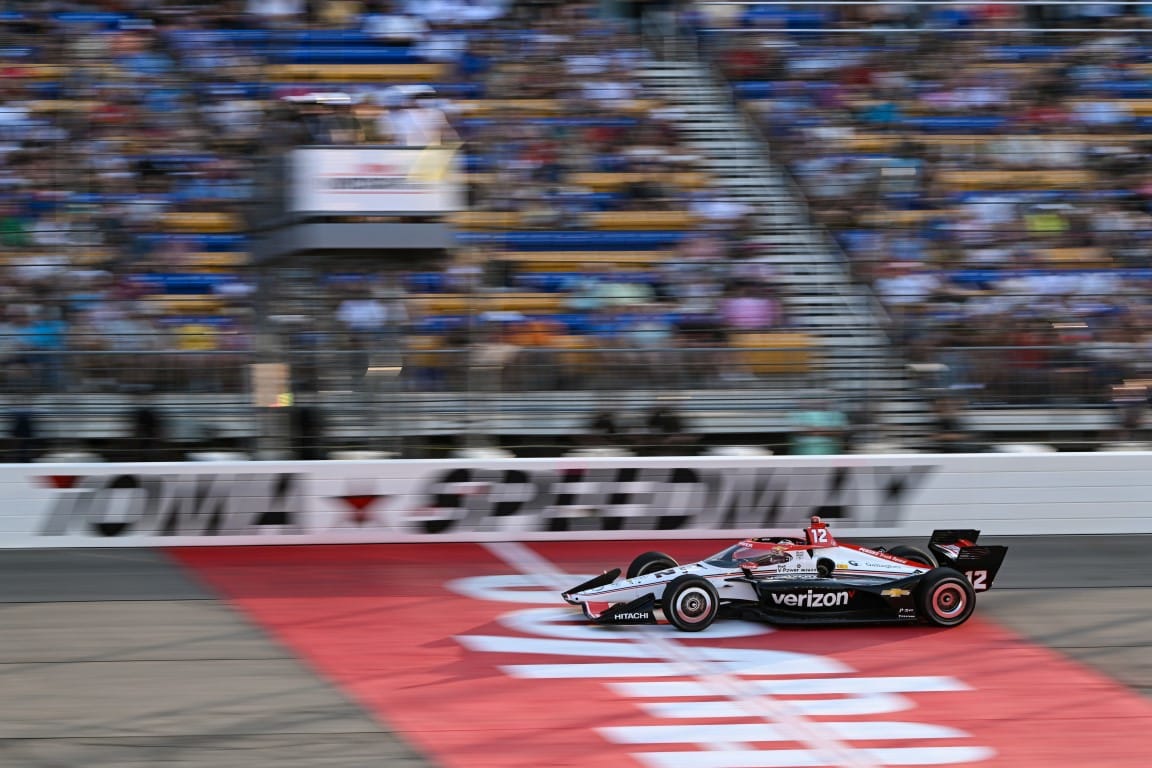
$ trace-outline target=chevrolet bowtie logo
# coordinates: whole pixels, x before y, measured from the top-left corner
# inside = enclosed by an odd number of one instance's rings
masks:
[[[882,590],[881,595],[887,597],[898,597],[907,596],[912,593],[908,590],[897,588]]]

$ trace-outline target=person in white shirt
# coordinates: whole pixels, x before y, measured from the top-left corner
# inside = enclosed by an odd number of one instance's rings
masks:
[[[428,89],[418,91],[412,94],[412,101],[406,106],[395,111],[391,117],[392,133],[400,144],[407,146],[437,146],[456,143],[459,139],[444,113],[433,101],[434,92]]]

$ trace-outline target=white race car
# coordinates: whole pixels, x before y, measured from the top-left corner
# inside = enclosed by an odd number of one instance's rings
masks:
[[[975,593],[990,588],[1006,555],[1006,546],[976,546],[979,530],[936,530],[925,550],[905,545],[874,549],[837,542],[819,517],[813,517],[803,536],[745,539],[703,560],[682,565],[666,554],[651,551],[634,558],[622,580],[620,569],[614,569],[562,593],[564,601],[581,607],[586,618],[599,624],[654,624],[659,608],[670,623],[682,631],[702,631],[720,615],[781,623],[859,623],[924,621],[941,626],[956,626],[967,620],[975,607]]]

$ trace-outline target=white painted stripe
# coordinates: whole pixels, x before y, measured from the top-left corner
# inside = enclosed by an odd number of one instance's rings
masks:
[[[752,680],[747,682],[761,692],[776,695],[839,694],[945,692],[969,690],[969,686],[954,678],[935,676],[888,677],[878,677],[777,680]],[[694,683],[681,683],[654,682],[650,683],[623,683],[615,686],[627,695],[633,697],[662,698],[708,695]]]
[[[943,676],[908,676],[904,677],[844,677],[820,679],[763,680],[754,682],[763,691],[776,695],[844,694],[934,692],[945,692],[969,690],[969,686],[954,678]]]
[[[818,657],[807,657],[785,652],[728,649],[723,648],[697,648],[701,655],[726,672],[748,676],[760,675],[830,674],[844,671],[839,663],[826,664]],[[528,678],[654,677],[691,676],[693,669],[680,664],[663,663],[608,663],[507,665],[504,669],[511,675]],[[915,687],[905,690],[956,690],[961,688]],[[475,642],[477,636],[467,636],[460,639],[469,643]],[[500,638],[479,636],[486,643]],[[540,652],[549,653],[546,648]],[[884,680],[878,679],[878,685]]]
[[[793,736],[779,726],[762,723],[729,723],[725,724],[632,726],[607,727],[596,729],[616,743],[645,744],[697,743],[721,740],[748,742],[771,742],[794,741]],[[904,722],[849,721],[845,722],[825,722],[820,724],[839,738],[847,740],[899,740],[961,738],[967,734],[954,728],[927,724]]]
[[[670,677],[690,675],[692,670],[682,665],[674,663],[584,663],[576,664],[509,665],[500,668],[510,675],[519,678],[564,679],[639,677]],[[738,663],[730,666],[739,667]]]
[[[470,649],[477,651],[520,654],[533,653],[552,655],[567,655],[593,657],[651,659],[651,655],[642,648],[631,642],[560,640],[545,638],[525,638],[505,636],[465,635],[456,639]]]
[[[889,693],[860,694],[839,698],[777,700],[799,716],[807,717],[818,716],[842,716],[891,713],[913,708],[915,702],[905,697]],[[716,697],[720,695],[714,689],[696,682],[667,682],[623,683],[610,683],[609,687],[621,696],[636,698],[666,698],[675,697],[690,698]],[[741,705],[734,708],[729,716],[749,716],[749,710]],[[758,690],[758,681],[748,681],[750,686]]]
[[[803,768],[840,765],[827,760],[826,756],[815,750],[763,750],[680,752],[633,752],[633,757],[648,768]],[[903,748],[860,749],[876,766],[935,765],[973,763],[994,757],[994,751],[984,747],[919,747]]]

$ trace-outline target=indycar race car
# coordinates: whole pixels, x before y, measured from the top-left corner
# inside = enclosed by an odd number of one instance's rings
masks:
[[[743,540],[702,561],[681,565],[665,553],[648,552],[635,557],[622,580],[620,568],[611,570],[561,594],[566,603],[580,606],[589,621],[607,624],[656,624],[658,608],[678,630],[692,632],[706,629],[718,616],[795,624],[836,623],[923,622],[949,628],[964,623],[974,610],[976,593],[991,588],[1006,554],[1006,546],[977,546],[978,530],[935,530],[926,550],[905,545],[873,549],[837,542],[819,517],[813,517],[802,538],[774,537]]]

